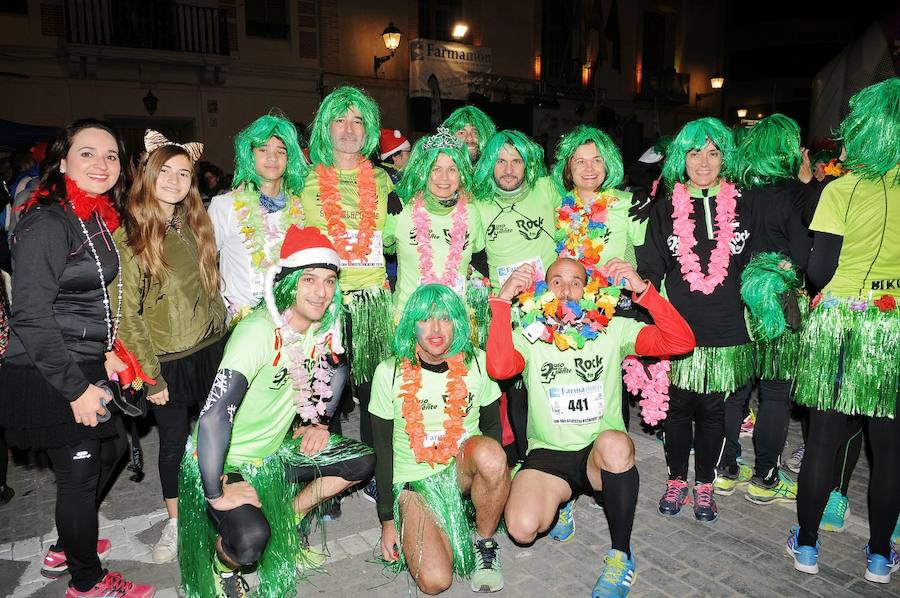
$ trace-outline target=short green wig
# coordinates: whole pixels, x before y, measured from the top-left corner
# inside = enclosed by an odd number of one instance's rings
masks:
[[[736,157],[734,171],[736,180],[742,188],[752,188],[771,184],[796,178],[802,162],[800,143],[800,128],[796,121],[784,115],[776,113],[761,120],[752,127],[738,147]]]
[[[282,313],[293,305],[296,301],[298,282],[305,269],[300,268],[290,273],[276,283],[273,288],[273,295],[278,312]],[[316,334],[320,334],[329,330],[334,322],[340,317],[342,306],[342,295],[339,284],[336,280],[335,293],[331,304],[328,308],[320,321]],[[257,309],[266,309],[265,298],[258,304]]]
[[[868,180],[878,179],[895,166],[900,159],[900,78],[894,77],[865,88],[854,95],[849,101],[850,111],[839,127],[839,134],[846,149],[846,159],[844,163],[851,171]],[[899,184],[900,180],[895,180],[890,184]]]
[[[432,136],[420,138],[413,146],[409,160],[396,187],[396,193],[405,204],[415,198],[419,192],[426,192],[432,169],[440,153],[447,154],[453,161],[457,167],[460,176],[459,191],[467,194],[472,188],[473,179],[472,168],[467,151],[461,141],[440,128],[438,133]]]
[[[362,156],[369,157],[378,145],[380,137],[380,117],[378,105],[367,93],[355,87],[343,86],[332,91],[322,102],[310,127],[310,159],[313,164],[322,164],[326,166],[332,166],[334,158],[330,127],[333,121],[346,114],[352,106],[361,114],[365,130],[365,138],[361,151]]]
[[[475,169],[474,176],[475,181],[474,196],[481,201],[488,201],[501,191],[494,177],[494,168],[501,149],[505,146],[510,146],[517,152],[524,162],[525,172],[523,184],[526,188],[531,188],[537,179],[547,175],[545,164],[543,148],[520,131],[510,129],[498,132],[490,138]]]
[[[479,156],[483,154],[485,146],[489,140],[497,131],[495,124],[483,111],[473,106],[465,105],[453,111],[447,119],[443,122],[442,127],[447,128],[453,135],[467,125],[472,125],[476,131],[478,136],[478,142]]]
[[[468,311],[462,299],[450,288],[440,284],[427,284],[419,287],[408,299],[396,329],[392,344],[392,351],[397,359],[406,358],[416,364],[418,360],[416,353],[417,339],[417,323],[434,318],[448,320],[453,324],[453,340],[447,352],[448,357],[464,352],[466,364],[471,361],[475,350],[471,342],[471,329]]]
[[[256,170],[253,150],[266,144],[271,137],[276,137],[284,143],[287,153],[287,165],[283,177],[283,187],[288,194],[299,195],[302,191],[309,166],[299,146],[297,131],[293,123],[282,116],[271,113],[260,117],[237,134],[234,141],[235,153],[235,169],[232,185],[235,189],[243,186],[255,192],[259,191],[261,180]]]
[[[732,132],[718,119],[713,117],[705,117],[686,123],[669,145],[666,160],[663,167],[662,174],[667,187],[671,190],[677,182],[684,183],[688,181],[685,164],[685,159],[688,152],[703,149],[710,140],[722,153],[722,165],[720,176],[729,180],[734,159],[735,149]]]
[[[572,189],[567,189],[564,180],[564,172],[569,160],[577,149],[582,145],[593,142],[604,162],[606,173],[605,179],[601,182],[600,191],[604,191],[614,188],[622,183],[624,176],[624,169],[621,154],[612,139],[605,133],[595,128],[584,125],[580,125],[572,131],[562,136],[556,148],[555,161],[551,176],[554,183],[560,193],[565,196]]]

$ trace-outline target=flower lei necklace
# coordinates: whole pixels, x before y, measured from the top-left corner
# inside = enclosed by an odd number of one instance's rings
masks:
[[[303,227],[303,215],[300,198],[296,196],[291,196],[291,201],[285,209],[280,210],[280,215],[276,223],[265,217],[268,212],[253,198],[249,197],[250,193],[240,193],[233,203],[233,207],[241,225],[240,231],[243,236],[243,244],[251,255],[252,265],[257,268],[265,269],[277,263],[280,245],[288,228],[292,223]]]
[[[708,268],[709,272],[706,276],[702,274],[698,255],[692,250],[697,243],[694,233],[695,225],[690,216],[695,211],[687,186],[682,183],[676,183],[673,192],[673,231],[679,241],[676,257],[684,280],[689,283],[691,291],[699,291],[707,295],[711,294],[727,277],[730,253],[730,243],[734,236],[734,227],[737,191],[734,185],[723,180],[716,198],[716,246],[711,252]]]
[[[557,231],[555,236],[558,256],[572,258],[581,262],[589,271],[597,265],[604,248],[604,241],[608,231],[607,223],[608,211],[617,201],[616,197],[602,194],[587,205],[575,189],[572,194],[564,196],[561,206],[557,210]]]
[[[468,390],[463,379],[467,372],[463,354],[459,353],[447,359],[448,367],[444,413],[448,416],[443,425],[444,435],[438,442],[428,448],[424,446],[426,434],[421,407],[418,397],[422,385],[421,366],[412,364],[409,359],[404,358],[401,365],[403,383],[401,387],[402,407],[402,414],[406,422],[405,430],[409,438],[411,448],[417,463],[427,462],[431,466],[448,463],[459,452],[459,441],[465,431],[463,422],[468,404]]]
[[[439,277],[433,272],[433,252],[430,235],[431,227],[431,219],[424,205],[421,192],[416,198],[412,206],[412,215],[419,258],[419,270],[422,284],[438,283],[452,288],[457,277],[466,237],[468,204],[464,196],[460,196],[456,207],[453,212],[450,236],[450,247],[443,275]]]
[[[336,169],[319,164],[316,169],[319,181],[319,196],[327,225],[328,235],[332,241],[341,259],[346,262],[363,261],[369,253],[373,234],[376,228],[377,200],[375,174],[371,161],[360,159],[357,180],[358,205],[360,216],[358,227],[358,234],[355,245],[348,241],[346,225],[343,221],[344,213],[340,203],[341,197],[338,187],[338,177]]]
[[[628,391],[635,395],[639,393],[644,397],[640,402],[642,419],[648,424],[653,426],[666,418],[669,405],[669,382],[668,373],[670,369],[670,362],[666,358],[650,364],[645,371],[644,365],[632,354],[622,361],[622,367],[624,372],[623,381]]]
[[[327,342],[317,342],[308,355],[304,352],[301,340],[301,336],[291,330],[285,336],[289,336],[284,345],[285,354],[289,363],[288,371],[295,391],[294,399],[295,409],[303,421],[317,423],[325,412],[328,401],[333,395],[330,384],[335,371],[329,365],[328,360],[329,352],[326,348]],[[314,402],[313,397],[318,397]],[[290,330],[288,326],[285,330]]]

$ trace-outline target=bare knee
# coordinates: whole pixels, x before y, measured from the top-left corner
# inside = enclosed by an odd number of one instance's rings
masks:
[[[607,430],[600,434],[595,441],[590,457],[593,465],[597,468],[614,473],[622,473],[634,466],[634,446],[629,436],[623,432],[612,430]]]
[[[540,530],[541,524],[540,518],[537,513],[530,512],[523,509],[517,509],[513,510],[507,509],[504,516],[508,534],[519,544],[531,544],[535,539]]]
[[[426,569],[422,568],[416,578],[416,582],[419,590],[426,594],[435,595],[447,590],[451,586],[452,580],[452,571],[448,569],[445,570],[436,568]]]
[[[470,439],[466,444],[465,450],[468,457],[472,459],[477,474],[486,479],[492,480],[509,479],[505,453],[499,443],[492,439],[483,436]]]

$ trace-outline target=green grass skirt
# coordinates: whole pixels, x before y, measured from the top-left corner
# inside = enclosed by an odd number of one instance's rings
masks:
[[[793,331],[786,328],[777,338],[770,340],[759,339],[755,340],[756,350],[755,360],[757,376],[763,380],[793,380],[796,375],[803,327],[809,317],[809,297],[804,294],[798,294],[798,302],[801,318],[801,330]],[[751,330],[754,329],[751,318]]]
[[[671,368],[669,374],[670,383],[679,388],[704,394],[733,391],[744,386],[754,374],[753,342],[741,345],[720,347],[708,347],[698,346],[691,353],[670,360]]]
[[[344,317],[349,317],[352,324],[352,345],[350,351],[351,376],[355,385],[370,381],[378,364],[390,355],[390,342],[393,335],[392,303],[390,290],[379,287],[373,287],[354,292],[345,293]]]

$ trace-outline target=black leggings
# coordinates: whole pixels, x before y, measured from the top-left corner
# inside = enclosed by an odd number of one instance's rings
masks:
[[[127,442],[121,435],[107,440],[91,439],[67,446],[46,450],[51,462],[57,485],[56,522],[59,539],[54,549],[65,550],[72,584],[78,591],[87,591],[101,579],[102,571],[96,549],[98,534],[97,500],[127,449]]]
[[[753,441],[755,453],[755,475],[762,479],[769,480],[776,473],[787,438],[790,420],[792,382],[780,380],[759,380],[759,406],[753,436]]]
[[[8,467],[8,447],[6,442],[4,430],[0,427],[0,487],[5,486],[7,481]]]
[[[527,434],[528,394],[520,375],[500,382],[501,390],[506,393],[507,409],[507,417],[514,439],[512,446],[506,447],[509,465],[514,465],[518,462],[524,461],[527,451]]]
[[[187,407],[167,405],[152,405],[152,410],[157,423],[159,438],[159,445],[158,466],[163,495],[164,499],[174,499],[178,497],[178,482],[179,470],[184,451],[187,438],[190,432],[190,413]]]
[[[797,510],[800,527],[799,544],[813,547],[818,537],[818,527],[832,487],[834,458],[844,438],[849,416],[833,411],[818,411],[811,408],[808,438],[798,484]],[[896,465],[900,456],[900,418],[873,418],[865,418],[872,457],[872,467],[869,478],[869,520],[870,532],[869,547],[872,552],[888,557],[890,549],[890,537],[900,511],[900,468]]]
[[[689,456],[692,444],[695,450],[695,483],[709,483],[715,480],[715,466],[721,455],[724,439],[725,394],[721,393],[702,394],[671,386],[668,416],[663,421],[665,455],[670,479],[679,479],[687,481]]]
[[[747,414],[748,406],[752,389],[752,382],[726,396],[724,418],[724,447],[717,465],[721,468],[733,469],[736,465],[736,460],[741,448],[740,441],[740,427]]]

